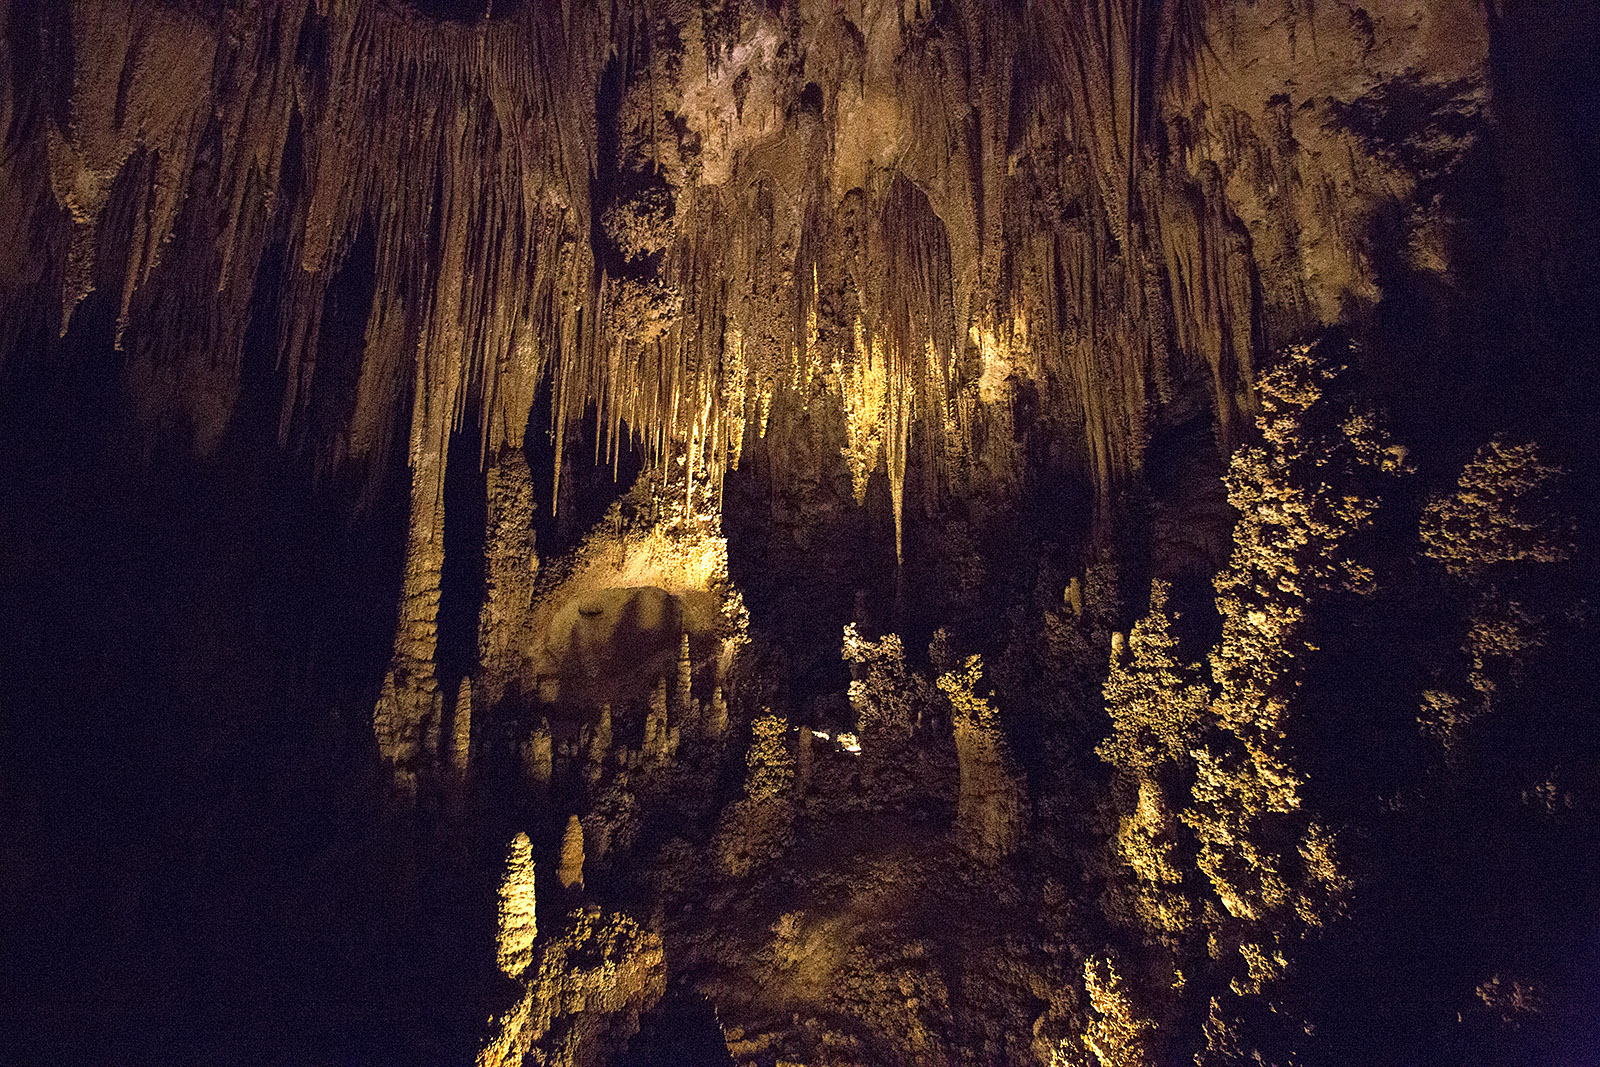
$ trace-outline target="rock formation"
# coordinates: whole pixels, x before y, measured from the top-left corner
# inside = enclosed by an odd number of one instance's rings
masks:
[[[484,587],[478,637],[478,653],[486,706],[493,707],[504,697],[507,687],[517,683],[526,656],[527,627],[532,604],[533,586],[539,564],[532,531],[534,506],[531,476],[524,453],[518,448],[505,448],[496,456],[486,473],[487,516],[484,552]]]
[[[945,487],[1015,484],[1027,428],[1014,423],[1019,398],[1036,393],[1104,506],[1140,472],[1151,418],[1193,368],[1205,367],[1221,440],[1233,441],[1238,410],[1251,408],[1254,353],[1279,339],[1371,309],[1383,287],[1364,245],[1381,218],[1405,218],[1413,269],[1448,276],[1450,219],[1427,191],[1469,155],[1482,130],[1489,14],[1461,0],[1432,0],[1402,9],[1122,0],[1081,11],[1054,4],[803,4],[783,12],[709,5],[662,11],[523,4],[486,18],[432,22],[400,4],[336,2],[283,14],[245,5],[210,14],[146,3],[113,13],[81,0],[60,21],[12,15],[1,226],[39,251],[0,296],[12,337],[37,326],[62,332],[91,288],[114,287],[129,406],[147,432],[185,431],[202,452],[214,447],[235,413],[248,306],[268,278],[279,287],[276,357],[286,379],[278,437],[328,470],[378,471],[401,443],[411,471],[410,532],[391,673],[373,717],[380,748],[406,790],[436,771],[441,701],[435,667],[448,443],[470,420],[492,497],[481,649],[488,705],[499,701],[535,560],[525,526],[531,499],[518,456],[534,395],[549,390],[556,506],[569,427],[595,412],[597,460],[614,464],[625,442],[713,494],[747,447],[783,449],[764,435],[771,410],[821,399],[843,415],[856,498],[881,471],[891,492],[898,555],[908,468],[918,466],[924,507]],[[361,341],[322,346],[329,293],[354,269],[372,271]],[[1422,112],[1398,135],[1387,118],[1403,107]]]
[[[638,1017],[659,999],[665,988],[665,968],[661,941],[625,916],[600,914],[597,909],[572,912],[568,929],[548,939],[536,968],[527,974],[525,990],[518,1002],[496,1021],[497,1029],[477,1058],[478,1067],[516,1067],[530,1061],[558,1067],[598,1067],[638,1029]]]
[[[389,945],[388,927],[425,926],[399,950],[340,964],[389,998],[390,970],[410,978],[351,1044],[414,1014],[396,1061],[458,1059],[492,1009],[481,1065],[615,1062],[652,1010],[678,1038],[676,997],[702,997],[705,1043],[753,1063],[969,1063],[1337,1060],[1366,1019],[1458,1043],[1448,1053],[1581,1032],[1569,1006],[1539,1017],[1545,989],[1583,988],[1520,923],[1571,921],[1596,862],[1589,656],[1594,347],[1600,255],[1595,124],[1600,15],[1556,0],[788,0],[306,0],[40,0],[0,6],[0,454],[17,484],[0,502],[0,634],[32,686],[7,707],[4,772],[26,811],[0,892],[42,915],[129,874],[73,944],[135,946],[93,983],[25,937],[17,971],[58,969],[84,1003],[18,996],[41,1030],[80,1034],[89,1056],[120,1058],[139,1021],[95,1011],[178,970],[255,992],[222,958],[287,960],[300,990],[326,985],[307,945]],[[1319,406],[1312,437],[1294,412],[1323,396],[1308,357],[1326,345],[1348,363],[1350,388],[1388,401],[1408,439],[1362,401]],[[339,1007],[261,996],[321,1016],[263,1058],[341,1060]],[[1488,840],[1507,905],[1492,914],[1410,852],[1445,870]],[[47,835],[48,792],[67,764],[107,797]],[[513,833],[500,875],[498,968],[450,969],[486,923],[500,844]],[[216,827],[347,879],[258,874]],[[297,952],[222,919],[262,887],[282,892],[261,914]],[[1437,967],[1436,898],[1460,926],[1494,927]],[[1335,859],[1340,840],[1394,861],[1363,886]],[[534,852],[554,862],[557,908],[535,922]],[[208,1020],[244,1014],[190,991],[163,1012]],[[216,943],[167,946],[169,899]],[[1569,843],[1567,882],[1516,895],[1553,869],[1539,842]],[[1336,997],[1292,983],[1360,972],[1373,979]],[[1361,909],[1362,945],[1339,940],[1347,908]],[[1415,997],[1377,974],[1429,975]],[[247,872],[207,897],[214,866]],[[153,810],[168,834],[137,840]]]
[[[470,678],[463,678],[458,688],[456,700],[452,709],[451,729],[450,768],[452,774],[459,782],[466,779],[471,755],[473,710],[473,690]]]
[[[562,838],[557,878],[563,889],[570,891],[583,889],[584,845],[584,830],[578,815],[571,815],[568,821]]]
[[[960,667],[940,675],[937,684],[952,703],[956,748],[960,777],[960,786],[956,831],[963,848],[982,861],[995,862],[1016,849],[1026,820],[1026,801],[1019,775],[1010,758],[994,706],[976,689],[983,679],[980,657],[972,656]]]
[[[499,894],[499,924],[497,944],[497,957],[500,970],[512,979],[520,978],[532,964],[537,933],[535,871],[531,842],[525,833],[519,833],[510,844]]]

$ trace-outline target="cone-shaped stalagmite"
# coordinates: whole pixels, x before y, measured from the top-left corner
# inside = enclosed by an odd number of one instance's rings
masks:
[[[501,970],[509,977],[517,978],[523,975],[532,963],[534,942],[537,936],[535,881],[535,867],[530,839],[525,833],[518,833],[509,846],[503,880],[499,891],[498,962]]]
[[[583,890],[584,834],[581,822],[577,815],[571,815],[562,838],[560,858],[557,875],[559,883],[567,890]]]

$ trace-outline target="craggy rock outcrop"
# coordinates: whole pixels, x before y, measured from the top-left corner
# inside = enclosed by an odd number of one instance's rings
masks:
[[[660,937],[642,930],[632,919],[622,915],[601,915],[597,906],[571,913],[566,929],[546,941],[537,966],[527,977],[526,989],[519,1001],[497,1021],[497,1030],[477,1058],[478,1067],[516,1067],[529,1061],[553,1067],[596,1067],[607,1062],[638,1029],[638,1017],[660,998],[665,989],[665,965]]]

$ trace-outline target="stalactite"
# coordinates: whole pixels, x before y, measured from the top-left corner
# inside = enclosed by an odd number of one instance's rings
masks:
[[[52,274],[69,312],[96,278],[114,279],[141,420],[154,427],[186,427],[204,447],[219,441],[235,400],[244,322],[269,239],[282,238],[288,259],[277,352],[286,379],[281,439],[321,455],[320,471],[354,462],[378,472],[407,405],[444,403],[430,430],[474,414],[483,453],[518,447],[536,389],[551,383],[557,503],[568,428],[594,408],[612,462],[626,436],[656,465],[689,448],[714,484],[738,461],[752,419],[762,432],[775,389],[805,393],[836,362],[850,363],[855,320],[892,363],[879,427],[891,489],[903,482],[911,425],[919,425],[931,487],[972,459],[973,420],[1002,419],[993,377],[974,407],[971,330],[1022,321],[1029,342],[1010,372],[1049,384],[1083,414],[1090,478],[1104,496],[1138,472],[1148,397],[1174,354],[1211,365],[1223,438],[1249,391],[1264,316],[1336,315],[1340,297],[1275,269],[1269,310],[1258,308],[1254,231],[1231,212],[1240,188],[1313,187],[1282,119],[1222,107],[1196,119],[1188,111],[1202,78],[1253,93],[1222,53],[1282,34],[1270,10],[1234,16],[1225,37],[1205,0],[1029,3],[1012,12],[969,0],[878,26],[860,52],[820,50],[813,63],[825,108],[794,110],[779,44],[794,27],[776,14],[749,12],[702,27],[703,12],[527,4],[509,17],[437,23],[396,6],[337,0],[281,13],[240,6],[212,16],[146,3],[115,9],[80,0],[72,8],[70,93],[58,111],[26,92],[14,98],[0,223],[17,233],[41,208],[42,178],[60,216]],[[596,266],[589,191],[598,166],[600,65],[614,52],[622,75],[615,166],[664,183],[667,206],[623,277]],[[375,286],[353,399],[320,427],[307,420],[328,375],[317,353],[325,293],[361,233],[374,244]],[[1333,281],[1363,287],[1356,228],[1325,227],[1348,254]],[[216,291],[171,301],[143,295],[185,277],[216,278]],[[1305,15],[1322,39],[1344,43],[1329,18]],[[1052,213],[1029,211],[1027,199],[1059,199]],[[872,433],[858,427],[857,465]],[[1404,70],[1405,50],[1381,60]]]

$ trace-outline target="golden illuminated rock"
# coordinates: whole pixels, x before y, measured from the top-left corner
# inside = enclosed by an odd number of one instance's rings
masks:
[[[476,1060],[478,1067],[518,1067],[530,1061],[557,1067],[582,1067],[603,1062],[608,1052],[620,1048],[637,1028],[639,1014],[657,1002],[665,988],[664,950],[659,936],[644,930],[630,917],[585,909],[570,914],[567,927],[545,939],[537,964],[525,973],[526,990],[514,1006],[492,1022],[494,1030]]]
[[[505,863],[505,869],[499,893],[497,954],[499,967],[508,977],[519,979],[532,963],[534,942],[537,936],[535,870],[531,842],[525,833],[518,833],[510,844]]]
[[[19,491],[0,498],[0,585],[25,606],[19,629],[82,676],[33,681],[20,698],[32,718],[120,751],[123,706],[56,716],[51,700],[98,703],[146,655],[152,694],[173,712],[150,738],[172,760],[88,760],[73,790],[174,782],[116,797],[147,842],[110,841],[61,879],[55,835],[23,851],[22,889],[100,883],[101,867],[126,867],[125,917],[136,948],[150,928],[145,901],[166,899],[175,845],[215,853],[214,825],[229,827],[235,782],[340,799],[337,839],[379,842],[347,866],[389,894],[376,915],[418,914],[414,889],[492,883],[478,844],[522,825],[547,849],[559,830],[559,914],[536,941],[533,844],[511,840],[498,901],[500,970],[519,984],[479,1063],[613,1063],[665,985],[666,953],[741,1061],[818,1064],[1051,1061],[1075,1066],[1356,1060],[1350,1021],[1298,1016],[1337,997],[1296,985],[1347,972],[1338,917],[1354,905],[1373,939],[1361,959],[1396,958],[1420,1042],[1495,1048],[1562,983],[1521,973],[1526,926],[1557,946],[1571,909],[1498,884],[1483,937],[1442,937],[1427,921],[1474,928],[1484,916],[1448,868],[1483,841],[1504,842],[1506,881],[1586,886],[1584,864],[1538,851],[1549,839],[1593,856],[1594,745],[1584,731],[1588,535],[1555,513],[1560,470],[1592,486],[1585,453],[1595,236],[1588,5],[1477,0],[317,0],[313,4],[56,1],[6,6],[0,35],[0,400]],[[400,817],[367,835],[372,752],[341,737],[331,769],[299,750],[255,752],[260,702],[345,719],[370,707],[371,741]],[[396,1049],[458,1031],[427,1012],[510,991],[439,965]],[[328,903],[363,897],[320,870],[326,839],[284,842],[310,869],[307,945],[350,943]],[[1416,491],[1391,488],[1411,463],[1376,414],[1343,391],[1358,375],[1415,437]],[[1364,900],[1345,852],[1412,849]],[[1380,910],[1427,871],[1415,942]],[[1549,451],[1498,437],[1457,471],[1490,425],[1553,434]],[[120,1007],[96,1056],[147,1035]],[[184,536],[148,536],[140,508],[171,508]],[[336,997],[304,1020],[303,1033],[343,1033]],[[26,755],[18,778],[30,803],[53,776]],[[931,670],[905,645],[937,625]],[[17,997],[45,1026],[59,997]],[[300,1004],[262,975],[261,1004]],[[228,908],[195,906],[197,938]],[[143,793],[172,797],[148,828]]]

